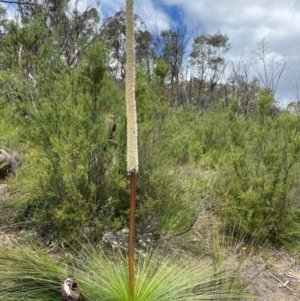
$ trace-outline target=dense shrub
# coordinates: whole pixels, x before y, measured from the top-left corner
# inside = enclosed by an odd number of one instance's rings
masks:
[[[122,189],[111,189],[110,183],[115,181],[114,176],[118,173],[119,182],[125,181],[121,178],[126,176],[121,166],[114,166],[120,163],[115,157],[122,156],[123,149],[118,149],[117,145],[122,145],[117,139],[125,140],[119,133],[122,129],[122,95],[112,84],[105,73],[105,58],[100,46],[96,44],[90,46],[86,53],[86,57],[76,69],[53,74],[52,69],[42,66],[44,72],[37,77],[37,88],[25,91],[22,97],[26,98],[30,96],[34,101],[21,104],[25,117],[22,121],[23,125],[23,137],[30,141],[27,157],[14,182],[14,187],[17,196],[14,202],[18,208],[23,203],[26,218],[30,217],[37,220],[41,228],[46,232],[58,233],[65,238],[79,234],[83,228],[92,228],[95,235],[108,223],[103,220],[113,218],[114,214],[110,215],[105,211],[110,210],[114,211],[113,204],[115,198],[119,197]],[[116,131],[112,131],[111,123],[118,123]],[[55,65],[59,65],[61,59],[57,56]]]
[[[227,226],[234,230],[237,235],[260,240],[270,239],[278,243],[296,243],[300,232],[298,219],[300,211],[299,204],[295,197],[295,193],[298,189],[299,169],[300,131],[299,116],[292,116],[285,112],[275,119],[265,104],[270,104],[273,96],[262,90],[259,100],[264,104],[259,104],[262,109],[250,120],[244,122],[250,123],[247,132],[243,133],[242,129],[235,134],[241,137],[244,135],[245,142],[242,147],[238,145],[232,145],[232,149],[223,158],[220,166],[218,179],[215,186],[215,192],[219,200],[217,211],[221,215]]]
[[[100,239],[103,231],[116,229],[127,226],[129,198],[125,154],[126,141],[125,120],[125,104],[123,92],[114,83],[107,72],[105,55],[99,43],[92,43],[82,54],[82,59],[76,68],[63,68],[62,58],[56,54],[55,49],[41,49],[44,57],[51,54],[51,65],[37,58],[38,70],[34,85],[23,82],[18,74],[7,72],[4,77],[3,82],[13,75],[18,94],[24,101],[20,103],[15,98],[9,106],[15,118],[8,121],[17,124],[22,129],[19,136],[19,141],[27,141],[23,151],[23,165],[12,182],[13,198],[11,205],[18,214],[18,221],[31,221],[43,234],[70,241],[74,238],[88,235],[90,239]],[[180,179],[174,170],[187,158],[189,131],[188,127],[182,132],[185,112],[173,113],[165,96],[163,83],[158,80],[148,85],[146,75],[142,66],[138,72],[136,89],[139,129],[139,152],[141,168],[138,177],[138,203],[137,214],[138,222],[148,223],[153,229],[168,220],[171,225],[176,215],[176,226],[167,226],[172,229],[186,227],[189,223],[190,215],[194,215],[188,202],[176,205],[187,191],[180,183]],[[179,214],[182,208],[188,209]]]

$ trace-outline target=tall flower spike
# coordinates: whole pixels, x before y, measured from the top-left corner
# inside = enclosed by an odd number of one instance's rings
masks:
[[[133,0],[126,0],[126,51],[127,55],[126,64],[126,104],[127,126],[127,170],[129,174],[138,171],[138,154],[137,131],[137,118],[136,113],[135,90],[135,64],[134,41],[134,17]]]
[[[134,0],[126,0],[126,74],[126,104],[127,126],[127,169],[130,179],[130,206],[129,229],[129,244],[128,257],[129,277],[129,281],[131,300],[134,300],[135,293],[134,276],[134,247],[135,225],[136,192],[136,174],[138,170],[138,154],[137,131],[136,102],[135,104],[135,64],[134,41]]]

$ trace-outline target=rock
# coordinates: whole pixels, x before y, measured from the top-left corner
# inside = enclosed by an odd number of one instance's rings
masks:
[[[68,276],[64,278],[61,283],[61,288],[62,298],[67,301],[78,301],[80,297],[80,295],[78,285],[74,278],[72,276]]]
[[[18,168],[20,167],[21,163],[21,162],[20,158],[17,152],[12,152],[11,157],[11,172],[14,173],[15,173]]]
[[[12,167],[12,163],[10,154],[8,154],[5,150],[1,149],[0,150],[0,178],[5,178],[11,171]]]
[[[10,154],[3,149],[0,149],[0,178],[2,178],[2,179],[9,175],[10,173],[14,173],[21,164],[20,158],[18,154],[16,152],[12,152],[12,154]]]

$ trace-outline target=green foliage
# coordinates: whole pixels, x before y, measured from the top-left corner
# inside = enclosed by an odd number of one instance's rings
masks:
[[[13,150],[17,151],[20,147],[20,143],[19,139],[20,129],[18,126],[14,126],[9,122],[7,121],[6,116],[9,115],[5,107],[2,107],[2,109],[0,109],[0,145],[1,148],[5,148],[8,150]]]
[[[43,235],[51,236],[68,241],[89,234],[91,239],[99,239],[103,231],[116,229],[126,225],[128,210],[128,192],[125,153],[126,140],[124,115],[125,105],[123,94],[111,80],[107,70],[105,53],[99,44],[91,43],[81,54],[81,58],[76,68],[66,67],[63,58],[48,39],[39,48],[33,62],[36,67],[35,80],[24,80],[27,70],[20,74],[11,70],[4,72],[0,82],[6,90],[2,98],[9,97],[5,105],[9,114],[5,118],[12,127],[17,125],[21,130],[17,138],[26,142],[23,152],[23,164],[11,184],[14,196],[10,204],[18,215],[18,221],[31,220]],[[188,159],[189,129],[181,126],[187,116],[183,110],[173,115],[165,95],[165,84],[155,80],[148,84],[148,72],[141,66],[137,72],[136,94],[138,111],[139,133],[139,155],[142,168],[138,176],[138,221],[150,223],[152,228],[169,219],[167,229],[185,228],[189,225],[191,215],[194,215],[187,200],[178,206],[181,196],[186,194],[188,188],[180,187],[180,178],[169,170]],[[183,216],[179,223],[173,224],[175,216]],[[151,216],[157,217],[154,222],[149,221]],[[111,132],[115,123],[117,128]],[[180,214],[181,209],[187,213]]]
[[[188,113],[184,110],[172,111],[166,98],[164,92],[164,85],[155,81],[147,85],[147,74],[142,67],[137,70],[136,95],[139,132],[139,160],[142,167],[139,171],[138,178],[138,193],[137,214],[138,220],[149,225],[156,227],[156,232],[176,231],[188,228],[191,220],[194,216],[197,205],[202,199],[196,200],[195,197],[197,189],[190,190],[189,180],[186,176],[187,171],[182,172],[180,166],[189,160],[189,154],[188,150],[190,141],[191,124],[194,119],[192,111]]]
[[[298,186],[299,116],[281,112],[275,105],[274,95],[268,89],[257,92],[257,83],[241,94],[234,94],[236,99],[220,97],[219,93],[223,86],[217,82],[225,64],[224,56],[230,48],[227,35],[198,36],[194,41],[191,57],[200,72],[190,83],[179,82],[179,75],[181,54],[172,53],[181,45],[185,38],[180,31],[171,31],[162,32],[162,47],[165,56],[155,62],[150,59],[150,52],[140,54],[139,66],[136,73],[136,94],[139,131],[138,135],[140,166],[137,185],[137,219],[143,229],[145,224],[158,233],[177,232],[187,229],[204,202],[218,213],[229,228],[235,228],[240,237],[268,238],[284,243],[292,242],[299,232]],[[39,14],[30,13],[21,25],[14,21],[5,21],[6,32],[1,41],[0,58],[0,104],[1,108],[0,137],[1,147],[19,151],[22,157],[22,165],[10,182],[10,204],[16,213],[18,221],[30,221],[43,234],[70,241],[75,237],[81,237],[88,233],[91,239],[99,239],[104,231],[117,229],[127,224],[129,194],[125,160],[126,132],[125,105],[122,79],[113,67],[107,64],[112,54],[102,45],[92,38],[94,29],[90,28],[87,38],[84,33],[89,20],[94,18],[92,13],[84,22],[84,31],[77,34],[72,19],[65,19],[50,29],[44,24],[43,13]],[[205,178],[205,171],[218,179],[213,187]],[[176,99],[179,95],[188,94],[189,103]],[[124,52],[115,45],[115,49],[122,61]],[[62,28],[67,23],[72,27],[69,35]],[[53,13],[51,20],[56,24],[57,18]],[[172,85],[165,80],[169,73]],[[122,21],[123,13],[115,15]],[[243,99],[244,92],[251,98]],[[183,107],[171,107],[175,103]]]
[[[196,163],[195,169],[201,167],[209,171],[216,179],[213,185],[205,188],[210,195],[210,205],[222,219],[227,228],[241,239],[246,237],[261,241],[270,240],[277,243],[296,246],[298,242],[297,238],[300,230],[298,221],[299,211],[298,200],[296,196],[299,191],[297,179],[299,175],[299,159],[297,155],[299,148],[299,116],[286,113],[280,113],[274,104],[274,99],[272,93],[266,90],[260,91],[256,109],[248,120],[238,114],[240,104],[234,100],[228,108],[217,104],[209,113],[195,113],[195,110],[184,109],[185,115],[178,110],[174,113],[180,125],[177,129],[175,120],[172,127],[178,133],[177,137],[181,144],[175,157],[188,159],[189,164]],[[175,148],[171,141],[170,145],[173,153]],[[186,140],[179,133],[184,133]],[[182,207],[179,211],[186,212]],[[203,195],[199,188],[197,192]],[[194,182],[199,178],[193,177]],[[183,193],[180,198],[185,198]],[[177,206],[173,205],[174,211]]]
[[[56,262],[49,256],[37,248],[33,249],[23,248],[17,245],[12,248],[11,246],[6,247],[2,246],[0,248],[0,263],[1,271],[3,271],[0,276],[1,289],[0,290],[0,300],[18,300],[22,299],[29,300],[58,300],[60,297],[60,281],[69,274],[67,267],[58,266]]]
[[[187,134],[189,143],[187,147],[190,158],[198,163],[203,165],[209,169],[215,169],[218,165],[223,156],[229,152],[233,146],[243,147],[244,143],[244,135],[248,125],[245,123],[243,118],[237,115],[234,111],[234,106],[230,107],[226,107],[219,105],[213,108],[209,113],[189,113],[187,120],[190,119],[189,123],[190,133]]]
[[[105,71],[105,57],[99,44],[91,44],[78,68],[64,73],[54,68],[60,69],[63,63],[53,49],[51,67],[43,61],[39,62],[43,72],[37,74],[36,81],[37,88],[32,87],[28,89],[19,81],[18,90],[22,98],[32,100],[21,103],[22,113],[17,120],[23,125],[22,137],[30,141],[28,156],[13,183],[13,187],[17,197],[13,203],[18,209],[24,203],[21,214],[27,213],[40,224],[40,229],[47,233],[53,233],[68,240],[81,235],[84,227],[96,227],[95,235],[105,227],[105,219],[113,219],[115,215],[108,216],[103,206],[109,204],[109,199],[119,198],[119,191],[110,185],[115,182],[114,176],[119,168],[114,165],[114,158],[119,151],[121,160],[124,149],[119,149],[115,146],[124,144],[117,141],[124,138],[117,134],[111,137],[111,119],[122,119],[123,98],[110,81]],[[117,200],[124,203],[124,199]]]
[[[1,269],[0,280],[0,300],[19,300],[24,298],[28,300],[57,300],[61,298],[60,287],[62,279],[72,273],[78,285],[80,293],[80,299],[85,301],[100,300],[130,300],[127,260],[120,253],[106,255],[99,250],[88,246],[82,253],[80,259],[72,256],[72,267],[62,262],[58,263],[47,254],[37,248],[31,249],[15,245],[0,248],[0,265]],[[230,272],[224,273],[214,271],[207,262],[198,263],[195,258],[180,257],[175,255],[166,257],[163,253],[155,252],[142,256],[138,256],[136,263],[136,273],[134,299],[140,301],[171,300],[237,300],[241,298],[235,296],[235,291],[231,289]]]
[[[260,124],[263,125],[266,120],[270,117],[274,117],[276,116],[278,112],[278,108],[276,108],[275,103],[274,96],[272,92],[270,90],[266,89],[262,89],[259,93],[256,107],[257,107],[256,117],[257,117]]]
[[[154,69],[153,70],[154,74],[158,76],[160,79],[160,83],[163,84],[167,74],[168,73],[170,68],[169,64],[167,64],[164,60],[160,59],[158,59],[156,63],[156,65]]]
[[[249,125],[246,133],[239,129],[240,133],[236,132],[239,140],[243,136],[241,145],[232,145],[231,151],[225,155],[222,161],[219,176],[215,186],[215,192],[219,199],[217,209],[228,227],[235,230],[236,234],[242,237],[248,237],[259,240],[270,239],[275,242],[287,244],[291,243],[296,244],[300,229],[298,221],[299,209],[293,191],[298,188],[299,166],[298,154],[300,145],[299,134],[299,116],[294,116],[287,114],[282,114],[274,119],[269,110],[270,98],[266,93],[261,93],[258,114],[254,119],[246,121]]]

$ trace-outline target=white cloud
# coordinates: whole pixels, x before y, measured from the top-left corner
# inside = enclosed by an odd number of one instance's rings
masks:
[[[300,62],[300,0],[251,0],[242,0],[238,1],[234,0],[154,0],[135,0],[135,11],[152,30],[156,27],[158,31],[168,28],[171,23],[171,16],[172,6],[175,5],[186,13],[187,20],[192,20],[201,24],[204,32],[212,35],[218,31],[229,36],[232,47],[228,58],[238,60],[243,53],[243,61],[248,61],[252,52],[256,47],[257,43],[264,38],[278,55],[292,55],[294,60]],[[125,8],[125,0],[101,0],[102,16],[111,16],[115,11]],[[278,88],[278,98],[287,99],[285,95],[291,95],[289,86],[286,79],[290,74],[286,71]],[[168,14],[168,5],[170,9],[170,14]]]
[[[254,0],[250,1],[246,0],[228,0],[224,1],[220,0],[162,0],[167,5],[176,5],[183,9],[189,17],[194,19],[202,23],[204,32],[212,34],[219,30],[224,34],[228,35],[232,47],[230,55],[231,58],[237,58],[243,53],[245,57],[249,56],[256,46],[256,43],[264,38],[278,54],[293,56],[294,60],[300,62],[300,0],[275,0]],[[278,90],[279,97],[286,99],[284,95],[290,94],[289,88],[284,77],[289,76],[289,71],[286,71],[280,84]]]
[[[159,2],[161,1],[143,0],[136,0],[136,12],[147,25],[151,30],[156,29],[159,31],[164,30],[169,28],[171,23],[171,20],[167,13],[165,12],[161,9],[159,9]]]

